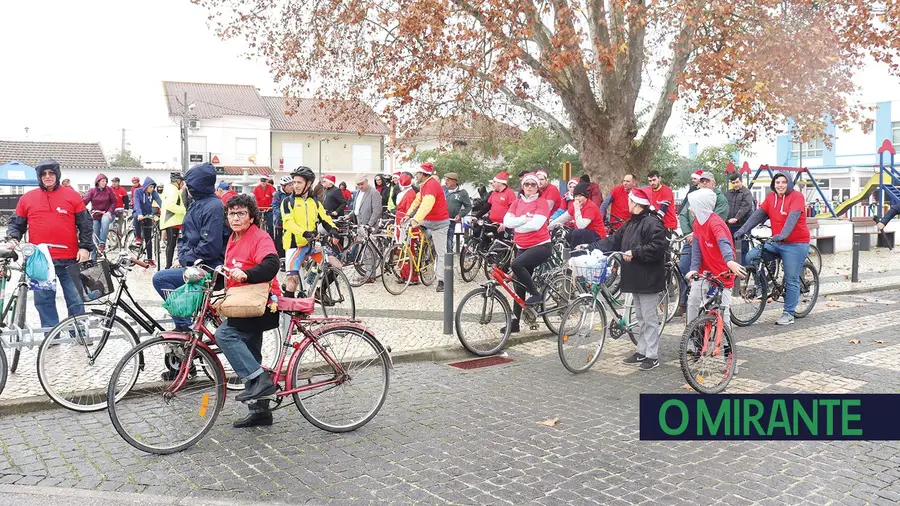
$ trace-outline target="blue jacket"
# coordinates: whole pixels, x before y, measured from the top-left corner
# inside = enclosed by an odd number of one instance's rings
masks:
[[[134,213],[133,211],[134,216],[149,216],[155,213],[152,206],[154,200],[160,208],[162,206],[161,199],[155,188],[151,194],[146,194],[145,189],[150,185],[156,186],[155,181],[148,176],[144,179],[143,186],[136,192],[133,205]]]
[[[280,188],[274,194],[271,207],[273,211],[273,227],[282,227],[283,223],[281,212],[281,203],[288,194],[284,193]]]
[[[214,193],[216,175],[214,166],[208,162],[192,167],[185,175],[185,181],[193,200],[184,218],[179,245],[179,262],[184,267],[193,265],[196,260],[202,259],[203,263],[211,267],[219,266],[224,262],[225,246],[225,216],[223,203]]]

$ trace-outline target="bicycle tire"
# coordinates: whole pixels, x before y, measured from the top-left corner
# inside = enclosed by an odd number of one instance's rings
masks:
[[[558,352],[562,365],[573,374],[579,374],[587,371],[594,365],[601,355],[608,330],[607,316],[604,306],[591,295],[581,295],[568,305],[562,318],[558,335]],[[577,363],[574,357],[570,358],[567,350],[583,348],[585,346],[588,353],[587,359]],[[590,307],[591,319],[584,322],[584,306]],[[569,328],[568,323],[573,319],[578,314],[577,328]],[[594,339],[592,334],[600,329],[599,341],[595,345],[591,343]],[[599,315],[599,321],[594,321],[595,315]],[[579,309],[583,313],[576,313]]]
[[[17,287],[16,305],[14,315],[14,323],[20,330],[25,328],[27,298],[28,294],[28,288],[25,284]],[[21,352],[21,348],[17,346],[13,350],[9,368],[10,374],[15,374],[19,363]],[[17,344],[21,341],[18,332],[14,337],[9,338]]]
[[[362,286],[371,278],[374,278],[377,268],[370,266],[365,258],[371,258],[373,262],[381,262],[379,255],[375,253],[371,245],[366,241],[356,240],[347,247],[345,251],[353,253],[353,258],[346,258],[342,259],[342,263],[354,275],[348,276],[351,286],[355,288]],[[369,257],[366,256],[366,250],[371,250]]]
[[[800,295],[797,308],[794,313],[795,318],[803,318],[811,312],[817,301],[819,290],[819,275],[814,266],[810,262],[806,262],[801,270],[800,281]],[[803,309],[800,309],[803,302],[806,298],[810,299],[808,304],[803,305]]]
[[[139,338],[130,325],[117,315],[110,324],[105,313],[98,311],[68,317],[63,320],[49,332],[40,345],[37,357],[37,374],[41,387],[51,400],[60,406],[75,412],[91,412],[103,410],[107,407],[108,399],[106,395],[110,378],[104,374],[120,360],[121,356],[111,348],[120,338],[126,353],[139,343]],[[92,348],[90,352],[95,353],[102,339],[98,337],[92,339],[92,330],[102,331],[107,328],[117,330],[114,338],[108,338],[103,349],[93,363],[88,362],[84,348]],[[82,344],[72,337],[63,339],[63,341],[76,340],[71,343],[59,341],[60,334],[70,333],[82,327],[88,328],[88,344]],[[128,393],[138,379],[136,373],[120,392],[120,398]],[[72,393],[63,390],[68,386],[72,386]],[[112,362],[101,362],[97,359],[112,359]],[[97,326],[90,326],[91,321],[97,321]],[[50,366],[56,362],[59,357],[59,365]],[[121,351],[118,345],[115,349]]]
[[[689,365],[689,361],[695,361],[703,360],[703,356],[699,359],[694,358],[700,351],[696,346],[702,342],[697,340],[695,335],[698,331],[705,332],[706,323],[712,324],[714,330],[718,317],[713,314],[704,314],[699,316],[687,325],[682,336],[679,357],[682,374],[689,385],[696,391],[703,394],[717,394],[725,390],[733,377],[736,365],[735,348],[734,340],[730,330],[727,325],[723,325],[722,350],[726,357],[726,370],[722,381],[713,387],[709,387],[706,381],[711,375],[707,374],[705,378],[691,371]],[[693,355],[688,359],[688,353],[691,341],[695,343]]]
[[[666,284],[666,293],[668,304],[667,308],[666,323],[671,322],[681,303],[681,294],[683,290],[683,279],[679,272],[676,272],[677,266],[670,266],[667,268],[668,274]]]
[[[163,262],[161,260],[161,232],[159,228],[158,229],[158,222],[153,229],[153,259],[156,264],[157,273],[162,269]]]
[[[353,291],[349,281],[343,271],[328,264],[321,272],[317,285],[316,291],[319,296],[318,301],[323,311],[324,317],[332,317],[355,318],[355,301]],[[337,308],[333,305],[335,300],[340,300],[345,303],[349,301],[349,308]],[[328,278],[333,276],[333,281],[329,281],[326,289],[325,285]],[[326,296],[331,302],[326,302]],[[337,298],[333,297],[337,294]]]
[[[466,240],[461,249],[459,258],[460,274],[464,282],[472,282],[477,277],[478,271],[481,266],[482,256],[478,254],[478,239],[470,238]],[[470,262],[469,267],[466,264]]]
[[[751,325],[759,319],[765,310],[768,295],[767,290],[767,283],[762,283],[759,279],[759,270],[753,266],[746,266],[747,276],[745,280],[735,279],[736,288],[733,292],[729,318],[734,325],[741,327],[746,327]],[[745,301],[747,308],[756,308],[750,313],[748,317],[736,316],[735,307],[741,305],[734,302]],[[758,302],[754,302],[758,298]]]
[[[810,249],[807,257],[812,263],[818,273],[821,273],[822,269],[822,256],[820,251],[815,244],[810,244]]]
[[[429,286],[433,284],[437,277],[436,268],[436,264],[437,254],[432,241],[428,239],[424,246],[426,246],[422,253],[422,261],[420,266],[419,264],[419,279],[423,286]]]
[[[541,290],[543,302],[541,308],[542,318],[549,331],[555,335],[559,335],[563,315],[569,303],[574,297],[577,291],[571,277],[562,272],[557,272]],[[555,304],[557,311],[544,313],[546,312],[549,300],[550,304]],[[560,323],[557,324],[551,320],[557,315],[560,319]],[[555,307],[551,305],[550,308]]]
[[[363,426],[375,417],[385,402],[390,383],[390,360],[384,347],[370,331],[351,325],[328,326],[316,333],[316,340],[326,348],[332,360],[339,362],[346,374],[356,365],[361,366],[372,365],[380,371],[380,377],[369,380],[358,368],[351,374],[347,374],[348,381],[314,390],[305,391],[292,394],[296,406],[304,418],[319,429],[334,433],[341,433],[355,430]],[[374,397],[359,416],[354,416],[351,420],[338,422],[330,420],[326,421],[324,417],[316,413],[315,402],[320,396],[327,398],[344,394],[348,395],[361,394],[368,385],[375,388]],[[289,374],[295,389],[305,380],[310,385],[316,375],[325,381],[329,375],[338,376],[333,366],[327,362],[312,342],[308,342],[304,347],[296,351],[296,359],[292,358],[293,367]],[[323,404],[328,408],[336,408],[341,411],[346,411],[350,403],[345,400],[339,401],[325,400]],[[342,352],[337,349],[341,347],[337,342],[338,335],[355,337]],[[310,360],[304,360],[304,353],[311,352]]]
[[[2,394],[6,384],[8,377],[8,366],[7,357],[2,345],[0,345],[0,394]]]
[[[488,296],[486,287],[482,286],[471,291],[462,298],[457,308],[455,316],[455,326],[458,339],[464,348],[471,353],[478,356],[488,356],[496,354],[506,345],[511,332],[512,312],[506,298],[495,290]],[[494,335],[500,334],[496,344],[490,344],[485,348],[474,345],[477,341],[471,336],[467,337],[463,329],[464,317],[464,309],[468,301],[477,297],[484,298],[481,318],[477,321],[481,325],[485,325],[491,321],[484,322],[484,313],[489,298],[495,304],[491,304],[491,313],[489,320],[493,320],[493,305],[498,305],[503,314],[503,321],[505,328],[493,331]],[[493,343],[489,339],[487,343]]]
[[[382,280],[383,285],[388,292],[393,295],[401,295],[411,283],[413,270],[410,258],[411,255],[408,247],[398,245],[390,250],[384,261]],[[400,264],[404,257],[408,264],[407,273],[404,278]]]
[[[206,435],[213,426],[224,405],[226,393],[225,379],[216,357],[198,345],[195,350],[194,364],[178,363],[178,368],[194,367],[197,361],[211,365],[215,378],[209,382],[198,381],[202,376],[196,375],[183,384],[190,387],[207,386],[216,397],[215,402],[210,402],[210,393],[202,394],[199,402],[182,403],[177,401],[183,398],[187,400],[189,392],[183,390],[181,397],[177,396],[165,398],[163,394],[172,381],[161,380],[157,373],[171,367],[168,356],[170,346],[182,351],[191,345],[190,341],[157,337],[143,342],[130,350],[118,363],[111,376],[107,397],[117,399],[116,389],[120,375],[129,365],[138,368],[133,362],[139,355],[144,357],[144,365],[139,369],[149,380],[130,390],[129,394],[108,405],[110,419],[117,433],[132,446],[144,452],[156,454],[168,454],[181,451],[195,444]],[[170,443],[153,443],[151,435],[134,435],[131,431],[143,429],[154,432],[160,437],[169,437],[186,428],[185,417],[172,416],[171,412],[180,405],[188,405],[191,409],[190,422],[199,417],[204,420],[201,427],[187,436]],[[151,402],[161,401],[153,407],[141,407],[141,399],[145,397]],[[132,427],[133,418],[137,418],[136,427]],[[130,413],[130,409],[136,409],[137,416]],[[146,417],[154,417],[152,422],[147,422]],[[154,395],[153,390],[159,391]]]

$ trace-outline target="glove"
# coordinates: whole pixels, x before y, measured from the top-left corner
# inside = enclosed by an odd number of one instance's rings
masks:
[[[308,231],[303,233],[303,237],[308,241],[312,241],[317,235],[317,233],[313,231]]]

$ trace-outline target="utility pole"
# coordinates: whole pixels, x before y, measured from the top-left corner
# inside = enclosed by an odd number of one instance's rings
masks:
[[[184,97],[181,126],[182,148],[182,174],[186,173],[188,170],[189,159],[188,150],[188,114],[189,108],[187,98],[187,94],[185,91]]]

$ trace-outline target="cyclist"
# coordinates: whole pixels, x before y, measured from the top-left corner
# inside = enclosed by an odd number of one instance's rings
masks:
[[[629,200],[631,190],[635,187],[636,177],[632,174],[626,174],[623,178],[621,185],[612,188],[600,207],[601,214],[606,218],[609,209],[609,228],[614,231],[620,228],[632,215],[629,209],[631,205]]]
[[[104,250],[117,201],[116,194],[112,188],[107,185],[107,177],[101,173],[97,175],[95,182],[95,186],[89,190],[83,198],[84,205],[90,205],[91,209],[90,213],[93,221],[93,234],[98,237],[99,245],[99,250],[102,255]],[[96,258],[96,251],[91,253],[91,259]]]
[[[321,224],[327,231],[335,230],[335,224],[327,214],[322,203],[310,195],[316,176],[310,168],[301,165],[291,173],[294,187],[294,193],[293,198],[287,198],[282,204],[284,232],[282,245],[285,250],[285,269],[288,277],[285,282],[286,292],[296,292],[299,286],[300,265],[309,253],[311,248],[309,242],[317,233],[317,225]]]
[[[574,199],[573,191],[580,180],[576,179],[570,179],[567,184],[567,190],[566,194],[562,195],[562,206],[551,215],[551,222],[566,213],[569,208],[571,203]]]
[[[503,220],[504,226],[514,231],[514,240],[517,250],[515,258],[510,266],[517,281],[515,293],[529,305],[540,304],[543,298],[535,286],[532,276],[535,268],[549,259],[552,252],[548,224],[550,213],[550,204],[539,192],[540,180],[536,174],[528,173],[522,177],[523,197],[513,202]],[[516,303],[509,333],[518,333],[520,329],[519,319],[523,308]],[[526,292],[532,295],[525,300]],[[507,332],[504,327],[501,332]]]
[[[222,181],[217,185],[215,194],[219,197],[224,206],[230,198],[237,195],[237,192],[232,189],[230,183],[226,181]]]
[[[659,327],[657,308],[661,294],[665,289],[665,259],[668,246],[665,229],[659,216],[652,210],[647,189],[633,188],[629,194],[629,203],[631,216],[620,229],[605,239],[589,245],[584,249],[599,249],[603,251],[623,251],[623,263],[621,267],[621,292],[633,293],[636,318],[640,329],[636,352],[622,361],[626,364],[640,366],[641,371],[648,371],[658,367]]]
[[[651,204],[660,214],[663,218],[663,223],[667,231],[667,236],[671,237],[678,225],[674,203],[674,194],[672,188],[662,183],[660,172],[653,170],[648,173],[648,180],[650,191],[648,194],[651,198]]]
[[[415,175],[421,189],[407,213],[415,215],[411,218],[407,216],[406,220],[410,228],[415,228],[419,226],[430,231],[432,242],[435,246],[435,267],[437,282],[436,292],[444,292],[444,266],[445,256],[442,251],[446,244],[450,221],[449,212],[446,198],[442,187],[437,177],[432,163],[423,163]]]
[[[282,205],[289,197],[293,195],[293,180],[289,174],[280,178],[280,186],[274,195],[272,203],[273,217],[273,224],[275,236],[274,241],[279,258],[283,258],[284,252],[282,243],[284,231],[283,226],[282,209]]]
[[[573,190],[574,199],[569,204],[568,210],[550,224],[550,228],[555,228],[574,220],[575,225],[570,242],[570,247],[574,248],[582,244],[590,244],[606,237],[607,233],[599,207],[588,198],[589,190],[589,184],[579,182]]]
[[[412,180],[410,176],[406,174],[401,174],[397,183],[400,190],[397,196],[398,202],[396,207],[394,240],[399,241],[401,232],[401,225],[408,213],[408,210],[416,199],[417,193],[412,187]],[[411,251],[413,255],[417,255],[418,247],[418,239],[413,238],[411,242]],[[406,265],[401,266],[401,278],[406,279],[407,274],[406,269],[412,269],[411,263],[407,262]],[[412,274],[410,286],[419,285],[418,272],[414,271]],[[416,229],[410,229],[409,233],[413,233]],[[398,279],[398,283],[404,283],[401,279]]]
[[[184,185],[184,176],[179,172],[175,172],[170,175],[171,184],[163,193],[163,203],[161,206],[160,230],[165,232],[166,236],[166,269],[171,268],[176,247],[186,212],[186,206],[182,189]]]
[[[492,191],[488,197],[482,201],[482,205],[479,208],[473,209],[475,217],[480,218],[487,215],[492,225],[485,225],[497,228],[500,233],[505,232],[502,223],[506,214],[510,207],[516,199],[516,193],[508,187],[508,180],[509,176],[507,172],[500,172],[491,180]],[[476,226],[472,228],[474,235],[484,238],[482,227]]]
[[[264,175],[260,178],[260,182],[253,190],[257,205],[263,212],[263,222],[266,226],[266,232],[273,238],[273,215],[272,211],[273,199],[275,192],[274,186],[269,184],[269,177]]]
[[[343,194],[336,185],[336,177],[333,175],[325,175],[322,180],[322,184],[325,190],[324,206],[329,216],[335,217],[342,216],[347,203],[344,198]]]
[[[550,205],[550,214],[551,216],[559,209],[563,207],[563,201],[559,190],[556,186],[551,184],[546,170],[541,169],[536,172],[536,174],[540,182],[539,193],[540,191],[542,197],[548,201]]]
[[[714,212],[717,199],[716,193],[708,189],[700,189],[688,195],[691,211],[694,216],[691,264],[687,277],[690,281],[694,274],[707,271],[717,275],[729,270],[740,278],[745,278],[746,272],[738,261],[732,235],[726,222]],[[704,295],[703,280],[692,280],[687,303],[687,322],[690,322],[698,316]],[[728,311],[732,297],[733,279],[724,279],[724,288],[722,295],[722,305],[724,320],[730,326]]]
[[[141,228],[145,244],[146,257],[151,265],[156,265],[152,256],[152,229],[153,223],[150,217],[157,213],[153,208],[154,201],[159,207],[161,204],[161,199],[156,190],[156,183],[150,176],[146,177],[140,190],[135,193],[134,198],[134,216],[135,228]]]
[[[770,261],[780,256],[784,270],[785,290],[784,314],[776,321],[776,325],[789,325],[794,323],[794,315],[800,296],[800,277],[802,269],[809,252],[810,236],[805,213],[806,208],[804,194],[793,190],[793,183],[785,173],[777,172],[770,185],[772,191],[742,227],[733,236],[739,239],[768,218],[771,224],[772,236],[761,252],[758,246],[747,253],[747,262],[758,266],[761,261]],[[768,282],[762,278],[759,282]]]

